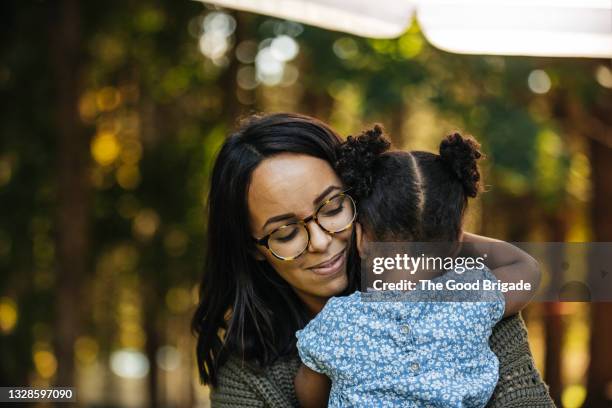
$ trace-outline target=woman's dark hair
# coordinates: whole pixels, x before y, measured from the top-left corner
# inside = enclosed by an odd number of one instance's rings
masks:
[[[253,171],[264,159],[282,153],[304,154],[325,160],[333,166],[336,159],[336,148],[342,141],[335,132],[319,120],[298,114],[281,113],[248,118],[224,143],[215,161],[208,200],[208,218],[207,247],[204,272],[200,288],[200,300],[192,321],[192,329],[197,336],[197,361],[202,382],[216,386],[218,370],[233,352],[263,368],[280,357],[296,353],[294,332],[304,327],[308,320],[307,309],[291,288],[266,261],[257,261],[252,254],[256,249],[251,238],[247,194]],[[349,286],[347,293],[353,290],[357,280],[352,278],[351,267],[354,261],[349,250]]]
[[[352,193],[357,201],[359,220],[367,231],[378,241],[398,240],[431,242],[432,241],[455,242],[459,237],[468,197],[476,197],[480,187],[480,173],[476,162],[481,156],[479,144],[472,137],[464,137],[457,133],[448,136],[442,140],[438,154],[420,151],[411,152],[389,151],[391,145],[384,136],[382,128],[378,124],[372,129],[364,132],[358,137],[350,137],[338,148],[339,154],[336,169],[344,184],[352,189]]]

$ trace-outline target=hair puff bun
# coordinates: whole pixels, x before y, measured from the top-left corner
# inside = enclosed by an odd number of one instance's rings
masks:
[[[480,145],[476,140],[469,136],[465,137],[457,133],[448,136],[440,143],[439,152],[440,158],[447,167],[459,180],[463,186],[467,196],[472,197],[476,197],[480,188],[480,172],[478,167],[477,160],[481,158]]]
[[[369,196],[372,191],[373,175],[375,162],[379,156],[390,148],[390,142],[385,138],[383,129],[380,125],[376,124],[372,129],[364,131],[358,137],[348,136],[347,140],[338,147],[338,159],[336,163],[336,169],[344,184],[351,189],[351,194],[357,199]]]

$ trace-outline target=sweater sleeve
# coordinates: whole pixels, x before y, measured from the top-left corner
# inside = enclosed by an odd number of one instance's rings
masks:
[[[529,346],[526,327],[520,313],[501,320],[494,328],[489,341],[490,347],[499,359],[499,379],[492,396],[488,403],[486,408],[517,407],[550,408],[556,407],[549,394],[547,385],[545,384],[535,366]]]
[[[267,407],[274,408],[297,407],[298,405],[293,386],[293,380],[299,364],[299,359],[295,357],[277,362],[265,369],[256,371],[237,357],[231,357],[219,370],[217,386],[210,391],[211,408],[238,408]]]

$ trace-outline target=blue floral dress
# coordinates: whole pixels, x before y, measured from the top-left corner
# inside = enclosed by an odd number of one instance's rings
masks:
[[[304,329],[297,332],[297,346],[302,362],[315,371],[326,375],[332,380],[329,407],[480,407],[487,403],[498,380],[498,359],[489,347],[488,340],[494,326],[503,316],[505,305],[503,294],[498,291],[481,292],[477,293],[479,301],[407,301],[401,292],[356,292],[348,296],[331,298],[323,309]],[[431,282],[497,280],[488,269],[459,274],[447,272]]]

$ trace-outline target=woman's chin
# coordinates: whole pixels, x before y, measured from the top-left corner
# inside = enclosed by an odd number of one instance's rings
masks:
[[[313,300],[318,299],[317,302],[322,299],[325,303],[330,297],[337,296],[343,292],[348,287],[348,278],[345,270],[343,271],[332,278],[322,282],[320,281],[314,284],[312,282],[307,285],[302,285],[301,290],[296,287],[296,292],[304,299],[309,298]]]
[[[348,279],[347,275],[346,270],[341,272],[331,280],[325,283],[325,284],[320,290],[321,293],[320,296],[330,298],[328,297],[336,296],[343,292],[347,288],[348,284]]]

